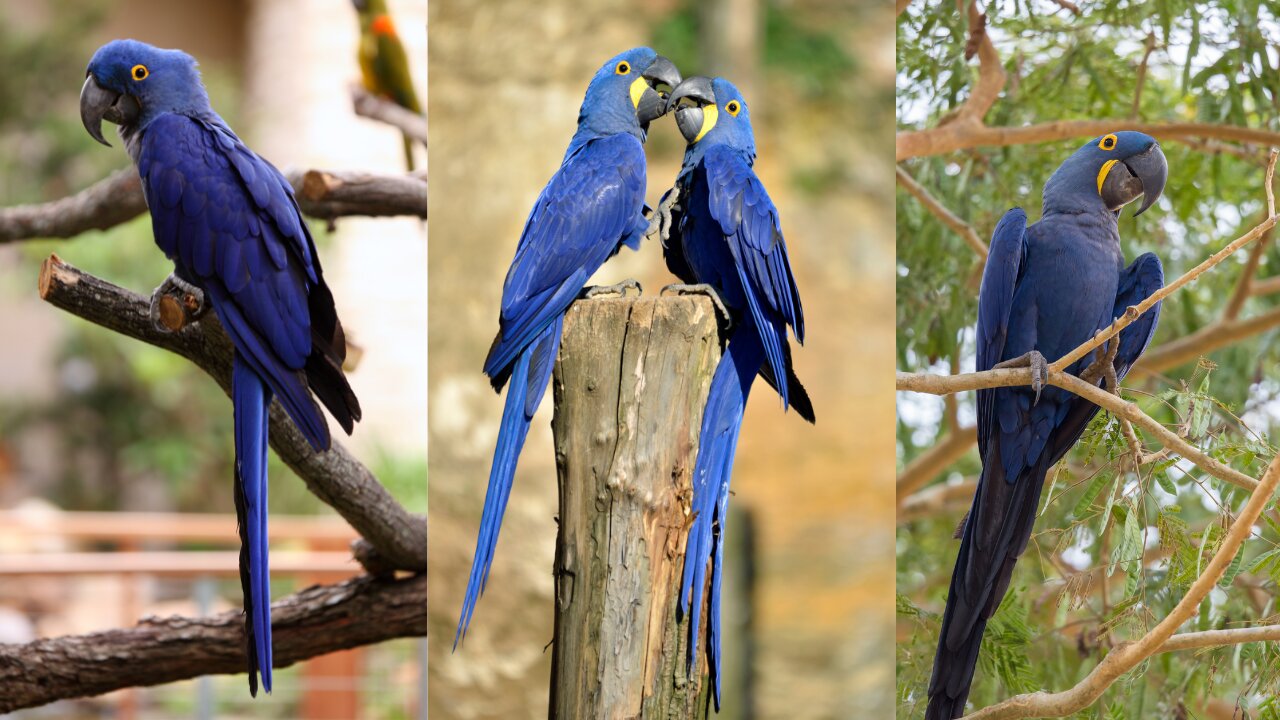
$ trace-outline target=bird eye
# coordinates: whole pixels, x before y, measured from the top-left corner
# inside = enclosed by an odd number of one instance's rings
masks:
[[[726,104],[725,109],[731,116],[737,116],[741,110],[741,106],[739,102],[735,100],[733,100]]]
[[[629,73],[631,69],[629,63],[625,61],[621,61],[616,65],[615,71],[617,75],[625,75]]]
[[[149,75],[149,70],[145,65],[137,64],[131,70],[131,77],[136,81],[141,81],[146,79]]]
[[[1118,140],[1115,134],[1108,134],[1101,139],[1099,146],[1101,149],[1109,151],[1115,148]]]

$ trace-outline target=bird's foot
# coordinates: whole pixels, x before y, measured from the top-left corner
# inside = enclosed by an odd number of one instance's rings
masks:
[[[197,321],[209,309],[204,294],[201,289],[172,274],[151,294],[149,314],[153,327],[162,332],[176,332],[189,323]]]
[[[1119,337],[1112,337],[1103,346],[1103,350],[1093,362],[1080,374],[1080,378],[1091,384],[1096,384],[1100,378],[1105,381],[1105,388],[1110,392],[1118,395],[1118,376],[1115,368],[1114,361],[1118,351],[1119,343]]]
[[[582,297],[588,299],[593,299],[599,297],[621,297],[625,298],[628,290],[635,290],[637,295],[641,295],[643,291],[639,282],[631,277],[614,285],[604,286],[593,286],[586,289]]]
[[[1031,386],[1035,393],[1035,404],[1038,404],[1041,392],[1047,382],[1049,366],[1044,357],[1039,351],[1031,350],[1023,355],[994,365],[992,369],[1005,369],[1030,367],[1032,372]]]
[[[658,235],[664,247],[670,236],[672,221],[672,210],[678,210],[679,206],[677,204],[679,193],[677,188],[674,187],[665,192],[657,207],[649,215],[650,223],[645,233],[645,239]]]
[[[660,295],[703,295],[709,297],[726,326],[732,325],[732,318],[725,304],[716,289],[708,283],[698,283],[696,284],[673,284],[665,286],[660,290]]]

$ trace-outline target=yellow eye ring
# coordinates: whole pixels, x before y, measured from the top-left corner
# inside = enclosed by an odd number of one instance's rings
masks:
[[[631,68],[628,62],[624,61],[620,61],[617,65],[614,72],[618,75],[626,75],[630,73]]]
[[[1098,147],[1104,150],[1109,151],[1113,150],[1116,146],[1118,142],[1118,137],[1114,134],[1106,134],[1100,141]]]
[[[131,70],[131,77],[136,81],[141,81],[146,79],[149,75],[149,70],[145,65],[137,64]]]
[[[725,109],[728,114],[732,116],[737,116],[741,110],[741,106],[737,100],[732,100],[726,104]]]

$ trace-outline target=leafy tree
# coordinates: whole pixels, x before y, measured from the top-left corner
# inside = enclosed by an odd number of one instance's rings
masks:
[[[1014,0],[973,7],[898,3],[898,369],[951,374],[974,369],[973,332],[982,255],[920,200],[916,184],[985,242],[1001,214],[1015,205],[1038,217],[1041,185],[1065,157],[1097,133],[1080,120],[1145,130],[1161,140],[1171,168],[1164,200],[1138,221],[1122,213],[1120,228],[1126,258],[1154,250],[1171,281],[1263,220],[1266,145],[1280,144],[1280,28],[1274,6],[1255,0],[1070,3],[1044,0]],[[1226,536],[1226,516],[1238,511],[1249,493],[1213,477],[1146,436],[1143,444],[1157,457],[1133,470],[1129,446],[1115,418],[1104,411],[1049,478],[1032,542],[1015,571],[1012,588],[987,631],[971,700],[974,710],[1026,691],[1064,691],[1083,679],[1116,644],[1139,637],[1170,613]],[[1280,257],[1268,233],[1166,300],[1153,347],[1122,389],[1126,398],[1210,456],[1255,479],[1276,453],[1268,439],[1277,420],[1277,285],[1273,280]],[[902,392],[899,396],[898,684],[899,716],[918,717],[923,710],[943,603],[958,544],[951,535],[970,500],[979,464],[972,437],[973,393],[947,399]],[[1250,717],[1274,717],[1280,678],[1273,645],[1253,643],[1155,655],[1114,684],[1079,717],[1203,717],[1213,703],[1238,703]],[[1280,571],[1280,524],[1273,512],[1265,516],[1186,631],[1267,624]],[[960,139],[957,147],[929,148],[918,141],[947,132]],[[922,473],[923,457],[946,470]],[[1023,128],[1009,137],[988,130]]]

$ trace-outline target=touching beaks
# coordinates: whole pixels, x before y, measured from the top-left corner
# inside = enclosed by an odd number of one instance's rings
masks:
[[[140,112],[140,108],[136,100],[130,96],[110,91],[102,87],[91,73],[87,76],[80,95],[80,111],[82,122],[89,135],[102,144],[110,147],[110,143],[103,138],[101,124],[104,119],[118,125],[128,125],[136,120]]]
[[[646,86],[635,104],[637,117],[642,127],[647,128],[650,123],[666,114],[668,107],[665,94],[680,85],[682,79],[677,67],[668,58],[658,55],[640,75]],[[666,93],[660,88],[666,86]]]
[[[677,126],[687,142],[693,143],[703,135],[706,120],[704,108],[717,106],[711,79],[703,76],[691,76],[678,85],[667,100],[667,111],[675,110]],[[681,100],[687,100],[689,104],[681,105]]]
[[[1140,215],[1153,205],[1161,195],[1167,182],[1168,168],[1166,159],[1158,143],[1152,143],[1148,148],[1137,154],[1111,164],[1099,190],[1100,195],[1108,208],[1116,211],[1141,195],[1144,201],[1134,216]]]

